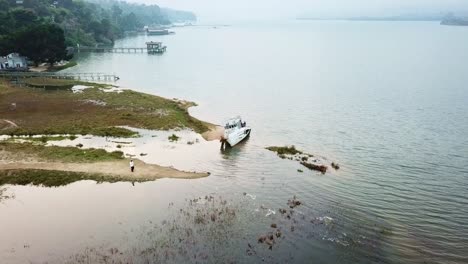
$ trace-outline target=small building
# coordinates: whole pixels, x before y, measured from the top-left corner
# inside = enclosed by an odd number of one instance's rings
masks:
[[[0,69],[5,70],[13,69],[18,70],[27,69],[28,67],[27,60],[25,57],[21,56],[17,53],[12,53],[4,57],[0,57]]]
[[[6,57],[0,57],[0,70],[2,70],[6,69],[7,65],[6,67],[8,61],[7,61]]]
[[[147,50],[149,54],[164,53],[166,50],[166,46],[164,46],[163,47],[162,42],[157,42],[149,41],[151,42],[146,42],[147,48]]]
[[[16,0],[16,4],[21,5],[25,2],[22,0]]]

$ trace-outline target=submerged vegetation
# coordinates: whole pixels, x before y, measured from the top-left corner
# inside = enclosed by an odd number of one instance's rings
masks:
[[[19,135],[29,135],[84,134],[90,134],[98,136],[125,137],[134,137],[137,133],[121,126],[125,126],[148,129],[161,130],[167,130],[177,128],[189,128],[199,133],[209,130],[207,124],[190,116],[187,110],[193,103],[182,102],[124,89],[119,93],[109,91],[100,84],[94,84],[78,82],[68,80],[55,80],[64,86],[63,81],[69,86],[73,84],[90,85],[94,86],[83,90],[79,93],[74,93],[68,89],[53,91],[47,91],[40,89],[25,89],[14,87],[6,83],[0,83],[0,116],[4,119],[17,125],[4,128],[0,128],[0,134]]]
[[[6,188],[4,188],[0,187],[0,203],[5,200],[12,199],[16,198],[14,194],[7,194],[8,189]]]
[[[306,162],[300,162],[300,164],[309,169],[312,170],[320,171],[323,174],[325,174],[328,168],[327,166],[323,165],[318,165]]]
[[[296,149],[294,145],[290,146],[286,146],[282,147],[276,146],[267,147],[268,150],[275,152],[279,155],[291,155],[302,154],[302,152]]]
[[[366,219],[362,219],[362,225],[374,226],[369,232],[360,228],[350,228],[345,217],[329,211],[324,212],[316,207],[303,206],[302,202],[294,196],[277,210],[269,209],[254,203],[250,198],[242,199],[226,199],[218,195],[208,195],[187,200],[181,205],[170,202],[167,208],[168,217],[163,220],[151,219],[130,233],[126,233],[124,237],[126,244],[107,242],[99,246],[77,249],[77,252],[65,258],[63,263],[97,263],[104,259],[106,263],[262,263],[289,263],[304,262],[302,255],[295,253],[306,247],[310,241],[323,243],[327,246],[332,247],[359,249],[365,252],[379,250],[385,245],[384,241],[390,234],[391,227]],[[265,218],[266,210],[273,213]],[[295,245],[291,248],[291,241]]]
[[[276,153],[281,159],[285,159],[294,160],[298,162],[303,166],[311,170],[318,171],[324,174],[327,172],[328,168],[327,164],[328,162],[326,158],[320,157],[315,157],[314,155],[306,153],[302,151],[297,149],[293,146],[271,146],[266,148],[266,149]],[[331,162],[330,166],[336,170],[340,169],[339,164],[335,162]],[[303,172],[301,169],[297,169],[298,172]]]

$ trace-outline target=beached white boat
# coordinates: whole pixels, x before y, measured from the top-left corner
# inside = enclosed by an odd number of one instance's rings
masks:
[[[246,122],[242,121],[241,117],[237,117],[229,119],[226,123],[224,134],[224,141],[225,141],[232,147],[234,146],[249,136],[251,132],[251,128],[247,126]]]

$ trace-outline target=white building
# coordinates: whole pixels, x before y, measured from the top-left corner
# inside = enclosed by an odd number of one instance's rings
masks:
[[[6,57],[0,57],[0,70],[2,70],[6,68],[6,65],[7,61]]]
[[[3,69],[25,69],[28,67],[26,58],[22,56],[21,56],[17,53],[12,53],[4,57],[0,57],[0,70]]]

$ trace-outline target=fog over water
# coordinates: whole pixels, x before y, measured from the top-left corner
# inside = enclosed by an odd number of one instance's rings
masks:
[[[149,154],[141,158],[146,161],[187,170],[211,171],[210,177],[197,180],[162,180],[141,184],[96,184],[80,182],[53,190],[34,187],[9,187],[17,198],[3,203],[0,231],[7,239],[0,241],[0,253],[14,264],[20,256],[45,257],[52,250],[62,257],[82,250],[83,246],[103,245],[107,253],[109,247],[125,248],[140,245],[126,240],[123,234],[169,218],[168,203],[186,210],[188,199],[210,195],[229,200],[228,206],[239,208],[233,223],[222,228],[230,235],[214,244],[210,233],[201,232],[200,244],[215,246],[209,250],[187,247],[188,255],[219,253],[223,261],[235,260],[241,263],[261,262],[306,263],[312,260],[322,263],[468,263],[467,238],[468,199],[465,192],[468,181],[468,114],[467,65],[468,28],[443,26],[436,22],[300,21],[278,23],[257,23],[219,27],[195,27],[175,28],[176,34],[167,36],[133,36],[116,42],[116,47],[139,46],[148,41],[163,41],[169,48],[164,55],[104,53],[80,54],[77,66],[66,70],[70,72],[113,72],[121,78],[117,84],[151,94],[192,100],[200,104],[189,111],[200,119],[220,124],[228,117],[240,114],[253,129],[250,139],[228,152],[220,152],[218,142],[202,142],[187,146],[192,135],[175,132],[184,139],[178,143],[169,143],[166,134],[135,139],[122,150]],[[331,170],[325,175],[308,171],[296,162],[282,159],[266,150],[265,146],[293,144],[305,151],[341,163],[340,171]],[[41,221],[29,222],[36,211],[45,211],[51,234],[66,231],[84,240],[63,241],[62,236],[43,238]],[[258,237],[270,231],[273,222],[284,232],[271,251],[257,241]],[[294,195],[303,203],[290,220],[279,212]],[[107,145],[116,146],[102,138],[101,143],[91,140],[84,142],[85,147]],[[60,215],[88,218],[76,222],[60,219]],[[167,239],[164,228],[153,237],[158,241]],[[30,229],[20,237],[15,230]],[[257,253],[248,255],[249,243]],[[84,200],[79,193],[86,193],[92,200]],[[65,209],[61,201],[75,205]],[[90,215],[81,215],[82,211],[97,212]],[[190,222],[183,226],[198,227]],[[39,203],[48,199],[56,202]]]
[[[271,0],[219,0],[215,1],[209,0],[126,0],[129,2],[133,2],[149,4],[156,4],[165,7],[187,10],[195,12],[201,21],[215,21],[222,22],[244,20],[256,20],[286,18],[294,18],[298,16],[308,16],[328,18],[332,17],[367,16],[418,15],[422,15],[446,13],[451,11],[457,13],[468,13],[468,3],[464,0],[414,0],[410,1],[404,0],[296,0],[289,1]]]

